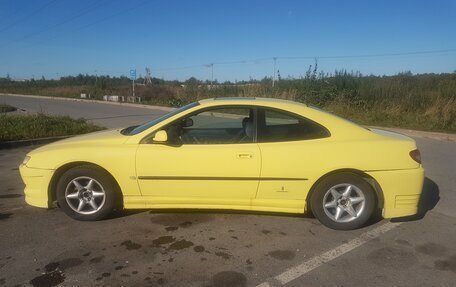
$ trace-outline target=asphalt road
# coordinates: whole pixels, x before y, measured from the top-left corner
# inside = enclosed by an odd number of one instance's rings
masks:
[[[363,229],[345,232],[331,230],[323,226],[315,218],[275,214],[207,211],[145,211],[125,212],[110,219],[98,222],[78,222],[67,217],[58,209],[45,210],[28,206],[24,203],[23,186],[17,168],[27,151],[36,147],[26,147],[0,151],[0,286],[170,286],[387,286],[454,286],[456,275],[456,179],[454,175],[456,168],[456,142],[416,139],[422,153],[426,176],[419,216],[407,219],[375,221]],[[99,115],[106,108],[114,117],[118,107],[108,105],[92,109],[89,103],[83,113]],[[46,107],[57,107],[68,104],[48,102]],[[123,115],[135,114],[135,110],[125,110]],[[74,111],[77,107],[66,108]]]
[[[41,112],[53,115],[68,115],[75,118],[84,118],[92,122],[108,128],[116,128],[129,126],[144,123],[168,112],[163,109],[156,109],[149,107],[133,107],[128,105],[99,103],[95,102],[64,100],[56,100],[47,98],[33,97],[27,97],[0,95],[0,104],[8,104],[24,111],[34,113]]]

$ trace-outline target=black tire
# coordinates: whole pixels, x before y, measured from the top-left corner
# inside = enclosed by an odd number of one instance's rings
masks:
[[[341,230],[352,230],[364,226],[374,213],[376,206],[376,197],[375,192],[369,184],[361,177],[353,173],[345,172],[328,176],[316,185],[310,199],[310,206],[313,213],[318,220],[324,225],[332,229]],[[340,190],[340,197],[336,199],[330,189]],[[350,190],[351,198],[342,195],[346,189],[351,186]],[[363,201],[351,204],[351,200],[356,201],[354,200],[364,197]],[[356,216],[351,215],[346,211],[348,208],[351,212],[355,211]],[[337,209],[341,210],[339,214],[340,218],[336,220]],[[331,206],[325,208],[325,204]],[[362,196],[358,193],[361,192]]]
[[[82,165],[70,169],[63,173],[57,182],[56,191],[57,200],[60,207],[67,215],[74,219],[84,221],[94,221],[107,218],[114,210],[121,208],[121,194],[117,185],[109,174],[100,168],[89,165]],[[74,183],[74,180],[84,185],[84,181],[88,183],[92,178],[95,186],[93,191],[97,190],[98,194],[103,193],[105,194],[100,198],[92,198],[97,201],[99,209],[94,208],[89,204],[89,200],[93,197],[83,197],[82,194]],[[84,200],[84,208],[79,212],[74,209],[81,199]],[[67,189],[73,194],[78,194],[78,198],[67,199]],[[88,185],[83,187],[89,196],[92,194],[85,189]],[[70,205],[74,205],[73,209]]]

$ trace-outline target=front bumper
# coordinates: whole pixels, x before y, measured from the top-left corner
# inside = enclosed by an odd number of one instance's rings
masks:
[[[22,164],[19,168],[20,173],[23,181],[25,185],[24,194],[25,192],[25,201],[30,205],[43,208],[48,208],[52,205],[49,201],[48,189],[50,181],[55,170],[45,169],[41,169],[28,167]]]
[[[369,172],[367,173],[376,180],[382,189],[384,201],[383,210],[383,218],[391,218],[415,215],[418,211],[418,207],[422,192],[424,179],[424,169],[420,167],[415,169],[384,171],[377,171]]]

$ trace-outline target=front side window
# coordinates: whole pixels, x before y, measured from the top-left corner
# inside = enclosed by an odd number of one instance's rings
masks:
[[[207,110],[191,115],[174,123],[166,129],[169,137],[172,142],[178,144],[228,144],[251,143],[254,141],[255,132],[254,123],[254,114],[252,109],[243,107],[224,107]]]
[[[127,135],[135,135],[144,131],[165,120],[173,116],[199,105],[199,102],[194,102],[192,103],[187,105],[179,108],[164,115],[158,118],[141,125],[132,127],[132,129],[131,130],[127,130]]]
[[[278,142],[293,141],[314,139],[327,137],[331,136],[328,130],[322,126],[308,119],[286,112],[269,109],[260,109],[258,113],[258,142]]]

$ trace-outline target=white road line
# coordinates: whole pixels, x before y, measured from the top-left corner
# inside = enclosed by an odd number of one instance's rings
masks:
[[[278,284],[284,285],[302,276],[316,268],[335,259],[340,256],[356,248],[361,246],[367,242],[393,229],[402,223],[393,223],[389,222],[364,233],[347,243],[343,244],[320,255],[318,255],[299,265],[290,268],[270,280],[257,285],[257,287],[269,287],[276,286]]]

